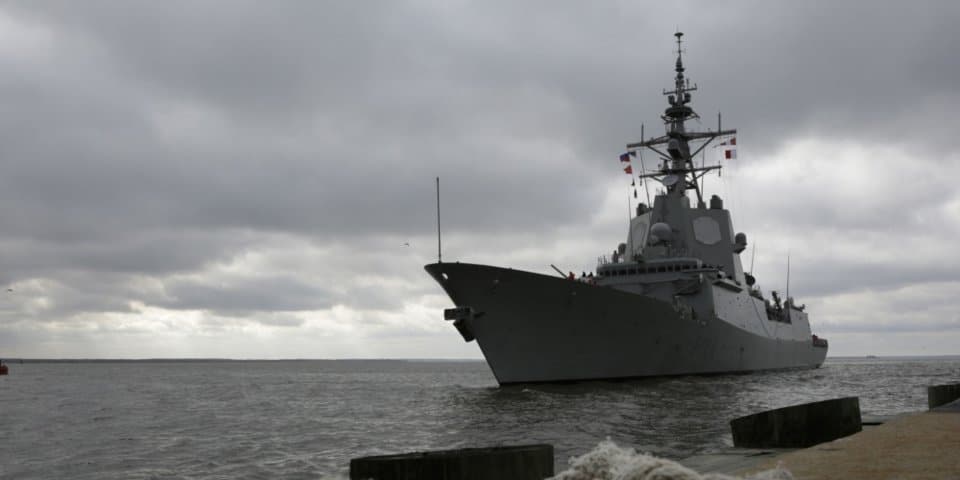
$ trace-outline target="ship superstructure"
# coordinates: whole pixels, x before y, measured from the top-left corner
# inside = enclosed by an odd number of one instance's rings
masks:
[[[744,271],[740,256],[747,246],[747,235],[734,232],[730,214],[716,194],[706,201],[700,185],[701,177],[721,166],[695,166],[693,159],[715,139],[735,136],[736,130],[720,129],[704,132],[687,131],[686,122],[698,116],[690,105],[696,87],[685,77],[681,47],[682,33],[678,33],[674,88],[663,92],[669,104],[662,116],[666,134],[626,145],[630,154],[646,149],[659,157],[660,167],[639,177],[660,182],[663,188],[650,206],[640,203],[629,225],[627,239],[608,257],[599,257],[596,277],[573,279],[486,265],[438,262],[425,267],[458,306],[444,312],[467,341],[476,340],[500,384],[730,372],[819,367],[826,356],[827,341],[812,335],[806,311],[788,296],[782,300],[776,291],[766,300],[751,274]]]

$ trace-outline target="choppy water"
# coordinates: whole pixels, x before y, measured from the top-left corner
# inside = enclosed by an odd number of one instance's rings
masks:
[[[851,395],[859,396],[864,415],[888,415],[925,409],[927,385],[960,381],[960,357],[927,358],[829,359],[821,369],[805,371],[498,388],[485,363],[422,361],[277,361],[136,363],[31,363],[10,365],[10,376],[0,378],[0,479],[43,478],[103,479],[118,478],[315,478],[345,475],[351,457],[439,448],[544,442],[555,445],[559,468],[569,456],[583,454],[608,437],[620,445],[673,459],[730,446],[728,420],[773,407]]]

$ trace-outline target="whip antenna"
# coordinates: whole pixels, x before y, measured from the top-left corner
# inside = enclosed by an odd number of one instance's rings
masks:
[[[646,197],[648,207],[652,208],[652,204],[650,200],[649,191],[647,184],[647,176],[645,172],[645,168],[643,158],[643,149],[642,146],[639,150],[639,155],[641,163],[641,170],[642,176],[641,176]],[[644,141],[644,126],[645,125],[641,124],[641,141]]]
[[[436,178],[436,194],[437,216],[437,225],[438,247],[438,263],[442,263],[441,244],[440,214],[440,200],[439,179],[439,175]]]
[[[786,293],[789,300],[790,275],[790,253],[788,250],[787,260],[786,281]]]
[[[786,298],[785,303],[787,307],[787,321],[790,322],[791,318],[792,302],[789,291],[790,287],[790,253],[788,249],[787,260],[787,266],[786,289]]]

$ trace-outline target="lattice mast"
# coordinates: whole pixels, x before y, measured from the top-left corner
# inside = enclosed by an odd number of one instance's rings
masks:
[[[717,137],[736,134],[736,129],[722,131],[719,114],[717,132],[687,132],[685,125],[685,121],[700,118],[690,105],[692,98],[691,92],[697,90],[696,83],[691,86],[689,78],[685,78],[682,57],[682,32],[675,33],[677,44],[677,52],[675,84],[673,90],[664,90],[663,95],[667,96],[669,106],[661,117],[665,124],[666,134],[658,138],[643,139],[639,142],[627,144],[627,148],[632,151],[644,148],[648,148],[659,155],[663,163],[658,172],[640,175],[639,178],[653,178],[661,182],[667,189],[667,195],[684,196],[687,189],[695,190],[699,206],[705,203],[697,180],[710,171],[721,169],[719,165],[698,168],[694,166],[693,158]],[[690,141],[704,140],[692,153]],[[661,150],[664,145],[666,152]]]

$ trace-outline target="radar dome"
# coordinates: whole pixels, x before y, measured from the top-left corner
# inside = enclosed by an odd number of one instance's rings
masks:
[[[747,243],[747,238],[745,234],[741,232],[736,234],[735,237],[733,252],[740,254],[746,247]]]
[[[671,227],[667,223],[659,222],[652,225],[650,232],[651,234],[664,241],[668,241],[672,240],[673,234]]]

